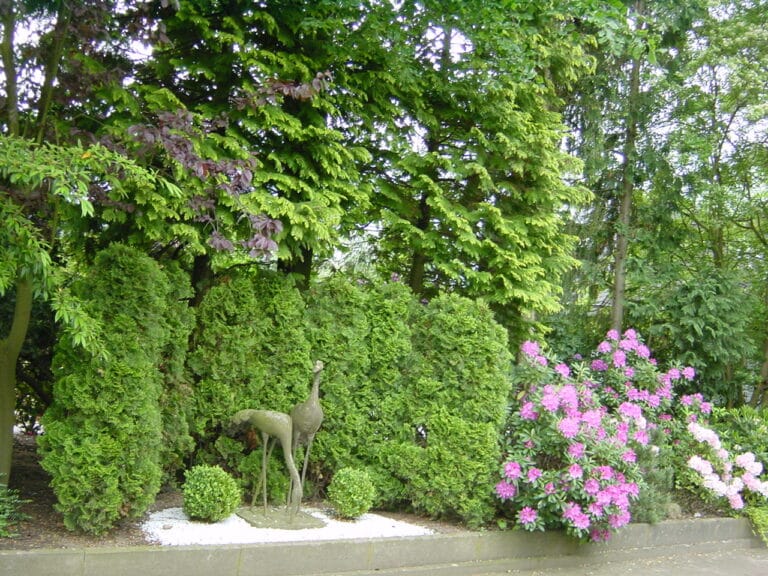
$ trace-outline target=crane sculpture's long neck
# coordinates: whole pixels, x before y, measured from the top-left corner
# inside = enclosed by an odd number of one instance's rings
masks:
[[[319,392],[320,376],[319,372],[315,374],[312,385],[311,394],[311,399],[316,402],[319,401]]]

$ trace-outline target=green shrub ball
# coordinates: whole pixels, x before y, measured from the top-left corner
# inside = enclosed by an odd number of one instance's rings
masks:
[[[183,509],[188,518],[209,522],[218,522],[230,516],[240,505],[242,496],[240,488],[236,480],[221,468],[217,466],[199,465],[185,472],[185,483],[183,487]]]
[[[336,472],[328,488],[328,497],[338,516],[342,518],[355,519],[369,511],[374,501],[375,495],[375,487],[367,471],[350,468],[343,468]]]

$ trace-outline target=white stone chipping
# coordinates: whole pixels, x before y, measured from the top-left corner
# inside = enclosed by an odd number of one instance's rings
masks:
[[[374,538],[428,535],[434,533],[430,529],[371,513],[364,514],[355,521],[339,521],[316,509],[301,509],[326,523],[322,528],[291,530],[268,528],[255,528],[237,515],[233,515],[222,521],[215,523],[203,523],[189,520],[181,508],[169,508],[152,513],[141,526],[148,542],[169,546],[174,545],[216,545],[317,540],[328,540]]]

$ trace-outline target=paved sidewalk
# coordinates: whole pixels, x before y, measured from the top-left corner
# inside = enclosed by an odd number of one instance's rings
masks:
[[[638,558],[616,562],[609,561],[595,564],[585,564],[569,567],[555,568],[551,567],[533,570],[519,570],[515,569],[499,572],[479,573],[472,576],[498,576],[502,574],[520,576],[622,576],[627,574],[638,576],[768,576],[768,547],[743,548],[730,551],[725,543],[723,549],[706,552],[681,550],[677,553],[645,558]]]

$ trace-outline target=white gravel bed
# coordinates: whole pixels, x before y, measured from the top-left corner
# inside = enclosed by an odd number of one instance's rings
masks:
[[[214,523],[195,522],[188,519],[181,508],[169,508],[151,514],[142,525],[147,541],[163,545],[204,545],[279,542],[373,538],[427,535],[434,533],[430,529],[370,513],[365,514],[354,521],[339,521],[316,509],[302,508],[303,511],[325,522],[325,527],[294,530],[267,528],[255,528],[237,515],[233,515],[220,522]]]

